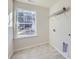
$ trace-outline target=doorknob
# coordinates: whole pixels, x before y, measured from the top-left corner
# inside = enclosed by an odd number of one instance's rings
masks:
[[[68,34],[68,36],[71,36],[71,34]]]
[[[53,32],[56,32],[55,28],[54,30],[53,28]]]

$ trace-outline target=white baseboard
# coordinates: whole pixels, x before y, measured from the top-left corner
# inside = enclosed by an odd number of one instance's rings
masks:
[[[13,52],[16,52],[21,51],[26,49],[31,48],[38,46],[45,45],[43,44],[48,44],[48,40],[47,42],[39,43],[34,45],[28,46],[23,48],[17,49]]]
[[[64,58],[69,59],[71,58],[69,58],[62,53],[58,48],[53,45],[52,47],[56,49]]]

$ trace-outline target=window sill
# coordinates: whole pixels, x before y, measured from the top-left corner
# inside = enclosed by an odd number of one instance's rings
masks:
[[[29,38],[34,37],[38,37],[37,33],[36,35],[18,35],[15,39],[15,40],[18,39]]]

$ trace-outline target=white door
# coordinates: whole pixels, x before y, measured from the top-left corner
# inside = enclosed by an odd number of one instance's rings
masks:
[[[64,40],[68,45],[68,50],[67,48],[68,52],[64,54],[66,54],[68,58],[70,58],[71,48],[71,14],[69,10],[67,13],[66,12],[64,18],[65,16],[65,40]]]
[[[50,24],[49,22],[50,27],[49,25],[50,29],[50,44],[54,46],[56,48],[63,54],[65,55],[63,56],[70,57],[70,36],[69,35],[71,34],[70,29],[71,28],[70,25],[71,27],[70,22],[70,14],[69,13],[65,15],[63,14],[59,15],[50,19]],[[67,45],[68,43],[67,52],[63,52],[63,43],[64,41]],[[66,15],[67,15],[67,16],[66,17]]]

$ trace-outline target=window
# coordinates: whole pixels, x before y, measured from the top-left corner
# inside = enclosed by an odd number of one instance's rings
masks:
[[[8,18],[8,27],[12,27],[12,13],[13,12],[9,13]]]
[[[22,37],[36,36],[36,12],[32,11],[23,10],[19,9],[17,9],[16,14],[17,28],[17,36]]]

